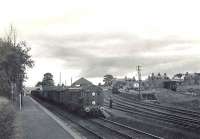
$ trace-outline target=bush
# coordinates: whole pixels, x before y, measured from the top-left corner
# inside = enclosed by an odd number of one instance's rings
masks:
[[[10,102],[4,103],[1,102],[1,99],[0,102],[0,137],[4,139],[8,139],[12,138],[13,131],[14,127],[14,123],[15,113],[14,109],[11,103]]]

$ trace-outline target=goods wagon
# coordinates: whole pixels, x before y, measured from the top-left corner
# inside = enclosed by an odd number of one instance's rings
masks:
[[[169,89],[175,91],[177,90],[177,82],[175,81],[167,81],[163,82],[163,84],[164,88]]]
[[[59,104],[65,107],[70,111],[76,112],[81,115],[84,116],[95,116],[102,115],[103,105],[104,101],[103,103],[104,98],[102,90],[100,87],[91,84],[89,85],[79,86],[67,87],[69,88],[59,86],[47,87],[43,87],[43,89],[39,92],[40,96],[41,97],[46,100]],[[31,92],[36,92],[34,91],[33,91]]]

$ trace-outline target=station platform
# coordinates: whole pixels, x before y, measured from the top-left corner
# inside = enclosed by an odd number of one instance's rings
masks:
[[[52,113],[42,106],[32,98],[30,96],[27,96],[23,97],[23,106],[21,111],[17,112],[17,114],[16,127],[22,132],[18,133],[18,138],[27,139],[78,139],[82,138],[65,123],[60,119]]]

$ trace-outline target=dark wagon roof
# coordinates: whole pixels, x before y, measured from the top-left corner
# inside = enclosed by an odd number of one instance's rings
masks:
[[[49,87],[44,87],[42,88],[44,92],[45,91],[54,91],[59,92],[64,91],[68,88],[67,87],[57,86],[47,86]]]

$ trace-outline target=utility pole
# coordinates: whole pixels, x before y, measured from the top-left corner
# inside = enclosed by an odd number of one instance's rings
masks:
[[[61,87],[61,73],[60,71],[60,74],[59,83]]]
[[[138,73],[138,78],[139,88],[138,88],[140,100],[142,99],[141,90],[141,66],[139,64],[136,68]]]
[[[11,96],[12,104],[14,101],[14,84],[15,83],[11,82]]]
[[[71,86],[72,84],[72,76],[71,78]]]

